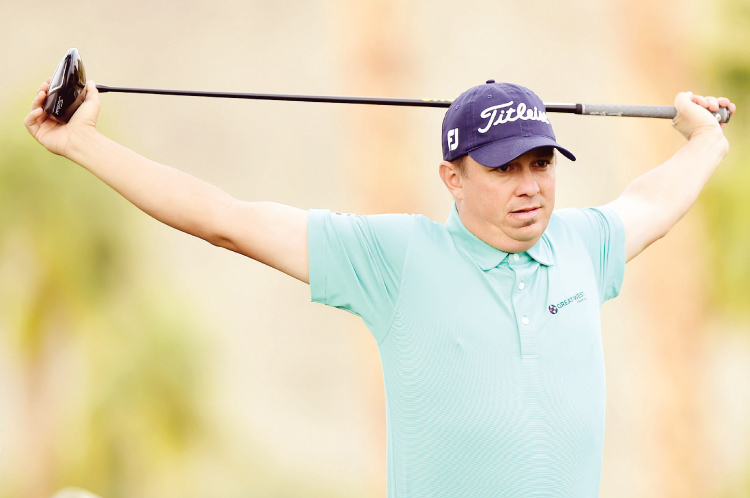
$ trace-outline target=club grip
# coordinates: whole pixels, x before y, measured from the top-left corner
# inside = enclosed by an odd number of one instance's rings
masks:
[[[676,108],[673,106],[649,106],[627,105],[582,104],[582,110],[581,114],[590,115],[613,116],[636,117],[646,117],[672,119],[676,116]],[[729,121],[730,115],[728,108],[721,107],[717,113],[712,113],[719,123],[725,123]]]

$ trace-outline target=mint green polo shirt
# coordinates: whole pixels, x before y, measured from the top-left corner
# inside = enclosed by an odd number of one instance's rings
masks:
[[[386,401],[388,498],[597,497],[602,467],[606,386],[600,322],[600,306],[618,295],[625,271],[625,229],[617,214],[608,207],[563,209],[554,211],[543,237],[528,251],[510,255],[483,242],[464,227],[454,205],[445,226],[420,215],[395,214],[359,216],[312,209],[309,213],[309,263],[312,300],[360,315],[378,344],[384,378]]]

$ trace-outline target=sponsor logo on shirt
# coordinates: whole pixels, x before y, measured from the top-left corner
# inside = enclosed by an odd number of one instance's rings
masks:
[[[551,314],[557,314],[560,310],[560,309],[570,305],[580,303],[586,301],[587,299],[584,292],[580,292],[556,304],[550,304],[548,309]]]

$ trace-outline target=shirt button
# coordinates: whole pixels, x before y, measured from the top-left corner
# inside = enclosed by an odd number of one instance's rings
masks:
[[[528,325],[529,324],[529,320],[525,315],[522,320],[522,322],[524,325]]]
[[[523,290],[525,286],[525,285],[522,281],[519,285],[519,290]]]
[[[514,254],[513,256],[515,261],[518,261],[519,259],[519,258],[518,254]]]

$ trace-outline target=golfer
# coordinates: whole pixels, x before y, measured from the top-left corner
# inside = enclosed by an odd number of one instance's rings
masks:
[[[600,306],[620,293],[626,263],[665,234],[685,215],[728,150],[722,127],[711,114],[721,107],[736,111],[728,99],[677,93],[674,126],[688,141],[667,162],[633,181],[618,198],[603,206],[554,210],[557,153],[575,161],[574,155],[557,142],[541,99],[526,87],[490,81],[465,91],[450,107],[443,120],[441,178],[455,200],[445,225],[418,215],[392,214],[361,216],[318,210],[306,211],[271,202],[243,202],[202,181],[134,153],[98,133],[99,96],[93,80],[88,82],[85,101],[66,125],[49,118],[40,108],[50,85],[43,82],[24,122],[31,134],[49,150],[83,166],[152,217],[175,228],[268,265],[311,285],[312,300],[360,315],[378,343],[385,381],[387,425],[387,482],[389,498],[598,497],[602,465],[605,412],[605,373],[600,325]]]

